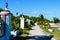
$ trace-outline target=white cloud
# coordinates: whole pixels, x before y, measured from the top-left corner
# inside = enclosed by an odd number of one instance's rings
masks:
[[[55,14],[55,12],[49,11],[42,11],[41,14]]]
[[[32,10],[28,10],[26,11],[30,14],[35,14],[35,15],[40,13],[37,11]]]
[[[30,13],[33,14],[37,14],[39,12],[35,11],[31,11]]]

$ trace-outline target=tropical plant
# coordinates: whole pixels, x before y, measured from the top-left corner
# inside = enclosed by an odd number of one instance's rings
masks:
[[[3,11],[2,7],[1,9],[0,7],[0,12]]]

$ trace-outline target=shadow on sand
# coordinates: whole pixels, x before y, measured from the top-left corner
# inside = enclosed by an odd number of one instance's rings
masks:
[[[50,39],[54,36],[25,36],[27,37],[19,36],[21,37],[17,36],[11,40],[30,40],[28,39],[33,40],[52,40]]]

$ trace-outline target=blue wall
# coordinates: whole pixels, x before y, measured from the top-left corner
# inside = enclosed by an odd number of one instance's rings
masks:
[[[6,16],[6,26],[4,27],[6,27],[5,31],[5,35],[1,37],[0,36],[0,40],[10,40],[11,30],[10,31],[11,27],[11,16]]]

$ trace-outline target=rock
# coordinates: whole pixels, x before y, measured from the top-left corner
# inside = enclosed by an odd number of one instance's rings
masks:
[[[53,30],[52,29],[48,29],[49,32],[53,32]]]
[[[34,25],[37,25],[37,23],[34,23]]]
[[[43,27],[44,29],[44,24]]]
[[[51,40],[55,40],[57,39],[53,37]]]
[[[14,31],[16,32],[16,36],[17,35],[19,34],[19,30]]]
[[[15,37],[19,34],[19,30],[15,30],[17,31],[11,31],[11,35],[14,37]]]
[[[14,37],[16,37],[16,32],[15,31],[11,31],[11,35]]]

